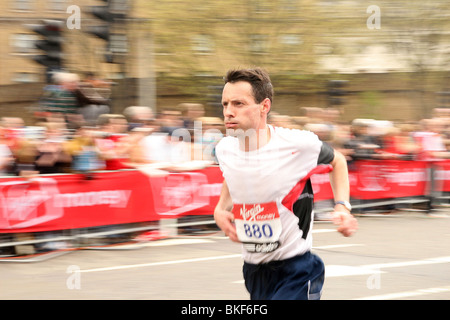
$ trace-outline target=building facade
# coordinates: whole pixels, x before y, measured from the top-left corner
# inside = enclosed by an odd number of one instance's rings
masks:
[[[112,63],[108,63],[106,42],[85,31],[100,21],[88,13],[89,7],[105,5],[104,0],[5,0],[0,2],[0,85],[10,85],[30,82],[44,83],[46,68],[30,59],[41,51],[32,44],[40,37],[28,29],[25,25],[39,23],[44,19],[58,19],[64,22],[64,69],[82,75],[90,71],[105,79],[139,79],[133,89],[141,104],[156,105],[156,100],[161,101],[171,95],[192,96],[206,94],[199,91],[191,79],[220,78],[230,68],[258,65],[264,67],[277,79],[283,79],[278,89],[292,95],[314,95],[323,90],[324,78],[341,78],[352,79],[352,75],[402,73],[401,79],[407,79],[407,83],[394,90],[400,91],[412,88],[417,91],[430,91],[444,89],[450,69],[450,8],[447,0],[419,1],[379,0],[375,5],[349,0],[251,0],[244,1],[182,0],[114,0],[129,6],[128,16],[119,23],[114,23],[111,30],[114,35],[111,45],[116,53]],[[393,85],[383,88],[382,83],[370,87],[370,81],[364,81],[368,87],[356,90],[390,91]],[[444,74],[430,80],[429,75],[436,72]],[[156,87],[156,81],[168,81],[162,86]],[[319,100],[309,97],[308,104]],[[128,91],[130,87],[123,87],[119,90]]]

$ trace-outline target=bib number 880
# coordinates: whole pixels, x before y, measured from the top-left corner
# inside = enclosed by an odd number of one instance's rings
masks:
[[[244,229],[246,236],[250,238],[254,237],[258,239],[262,237],[263,236],[267,238],[268,238],[272,237],[273,233],[272,227],[268,224],[263,224],[262,223],[261,228],[259,224],[254,224],[250,225],[245,223],[244,225]]]

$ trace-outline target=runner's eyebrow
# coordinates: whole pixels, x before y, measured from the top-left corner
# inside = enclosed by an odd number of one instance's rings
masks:
[[[234,99],[230,101],[234,104],[245,104],[245,100],[243,99]]]
[[[242,99],[232,99],[230,100],[226,100],[222,101],[222,104],[223,106],[227,106],[229,104],[234,104],[232,105],[241,104],[245,104],[245,101]]]

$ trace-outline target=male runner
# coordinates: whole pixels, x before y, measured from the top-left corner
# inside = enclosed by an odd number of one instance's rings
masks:
[[[330,179],[336,202],[333,217],[339,225],[338,230],[345,236],[350,236],[357,228],[356,219],[350,214],[348,173],[346,161],[343,155],[319,140],[312,132],[275,127],[267,124],[267,116],[271,108],[273,89],[269,75],[263,69],[253,69],[231,70],[226,74],[222,98],[224,120],[228,135],[220,141],[216,148],[216,154],[224,177],[224,181],[220,198],[214,213],[216,223],[231,240],[242,243],[244,264],[243,270],[246,287],[250,293],[251,299],[320,299],[324,278],[324,265],[321,259],[310,252],[312,246],[313,200],[312,188],[309,178],[314,173],[330,172]]]

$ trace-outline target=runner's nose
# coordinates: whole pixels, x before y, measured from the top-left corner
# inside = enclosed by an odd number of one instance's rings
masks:
[[[223,111],[224,117],[226,122],[227,119],[234,118],[235,115],[232,107],[228,106],[224,106]]]

